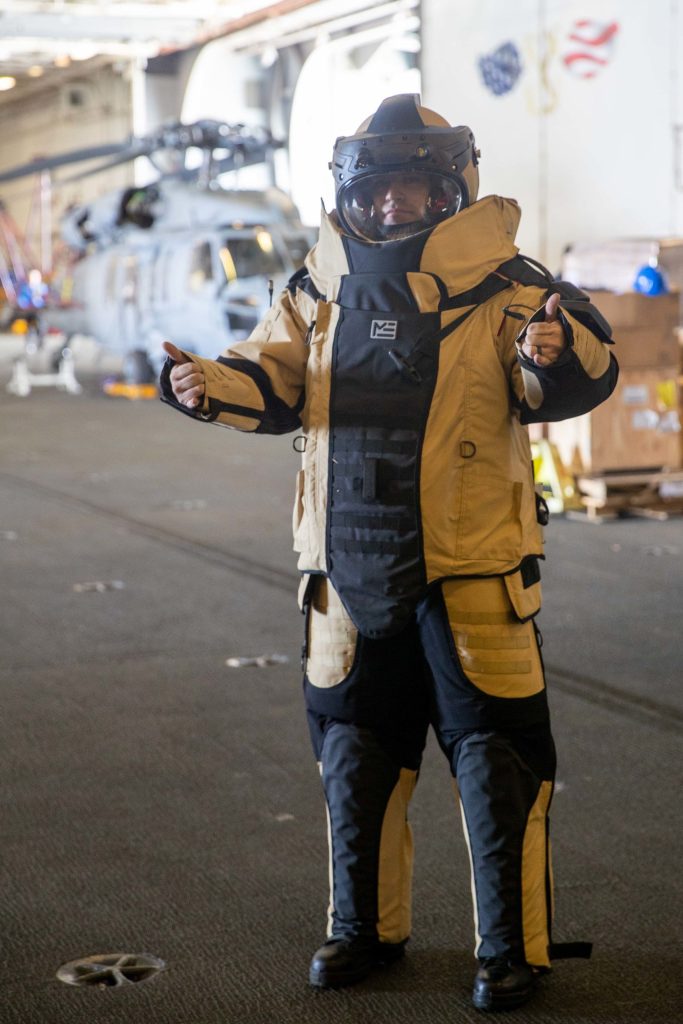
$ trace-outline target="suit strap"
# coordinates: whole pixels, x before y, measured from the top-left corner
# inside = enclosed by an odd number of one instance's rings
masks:
[[[589,942],[568,942],[564,943],[551,943],[549,949],[550,960],[575,958],[590,959],[592,952],[593,944]]]
[[[488,275],[482,282],[470,289],[455,296],[450,297],[440,304],[440,310],[459,308],[472,305],[476,306],[481,304],[500,292],[514,285],[514,280],[495,271]]]

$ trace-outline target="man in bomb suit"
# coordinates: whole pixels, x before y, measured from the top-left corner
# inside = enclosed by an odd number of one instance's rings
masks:
[[[477,201],[479,153],[469,127],[453,127],[410,94],[388,97],[354,136],[337,139],[331,165],[336,185],[336,211],[322,216],[319,240],[251,337],[210,362],[165,343],[169,358],[162,374],[163,399],[195,418],[254,433],[302,432],[295,446],[302,451],[294,514],[294,547],[299,553],[300,605],[305,614],[305,699],[313,744],[320,768],[329,819],[331,886],[328,939],[311,960],[310,983],[323,988],[348,985],[402,955],[410,933],[412,840],[407,814],[430,724],[451,766],[471,858],[479,968],[474,982],[473,1003],[482,1010],[507,1009],[524,1003],[554,955],[587,955],[585,947],[555,947],[550,936],[551,890],[547,819],[556,765],[535,616],[539,610],[544,507],[536,497],[526,424],[581,415],[609,397],[617,378],[608,325],[583,293],[518,255],[514,240],[521,212],[514,201],[493,195]]]

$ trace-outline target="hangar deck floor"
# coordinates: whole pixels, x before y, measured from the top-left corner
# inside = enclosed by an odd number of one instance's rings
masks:
[[[288,532],[296,458],[289,438],[254,438],[195,424],[156,402],[135,403],[105,397],[92,387],[77,398],[46,389],[26,397],[0,396],[0,500],[2,737],[0,1024],[434,1024],[482,1020],[468,1003],[473,971],[469,868],[445,764],[431,742],[412,814],[417,850],[414,936],[404,962],[347,991],[316,993],[306,987],[308,959],[323,938],[327,879],[323,805],[300,706],[298,665],[301,621],[291,596],[297,581]],[[543,631],[560,767],[553,819],[556,878],[556,940],[589,939],[595,943],[593,960],[560,962],[533,1002],[509,1019],[550,1024],[676,1024],[683,1011],[680,790],[683,573],[683,521],[621,521],[593,527],[556,517],[548,528]],[[168,969],[144,983],[109,988],[72,988],[54,978],[59,965],[79,957],[118,951],[159,955]],[[276,653],[288,656],[287,664],[230,669],[226,658]]]

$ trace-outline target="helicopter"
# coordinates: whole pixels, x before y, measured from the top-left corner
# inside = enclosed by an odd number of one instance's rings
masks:
[[[190,124],[174,123],[146,136],[130,136],[120,143],[81,149],[34,160],[0,173],[0,183],[47,172],[83,161],[101,161],[84,172],[61,179],[59,183],[72,182],[145,155],[159,176],[153,183],[114,190],[87,204],[74,204],[63,213],[59,229],[69,259],[65,271],[46,282],[35,268],[26,275],[23,263],[1,258],[1,281],[10,304],[9,320],[24,316],[41,340],[47,331],[61,331],[68,341],[78,334],[91,337],[107,351],[122,356],[125,381],[142,386],[156,379],[164,355],[161,345],[164,339],[199,355],[213,357],[232,342],[246,339],[263,315],[274,294],[301,265],[314,240],[312,230],[302,224],[297,209],[285,192],[273,186],[261,190],[221,187],[221,175],[266,161],[278,144],[266,130],[206,120]],[[8,248],[10,260],[18,247],[16,237]],[[194,168],[187,154],[202,157]]]

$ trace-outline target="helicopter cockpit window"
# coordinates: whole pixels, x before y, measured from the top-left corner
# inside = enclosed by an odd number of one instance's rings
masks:
[[[190,289],[193,291],[200,291],[205,284],[213,279],[212,255],[210,243],[206,242],[201,242],[196,245],[192,251],[190,263],[189,280]]]
[[[159,189],[154,185],[149,185],[143,188],[133,187],[125,189],[122,195],[116,225],[131,223],[143,229],[149,229],[155,222],[154,206],[159,199]]]
[[[259,276],[270,276],[284,272],[285,266],[281,255],[275,246],[271,234],[264,228],[255,228],[253,234],[226,238],[224,247],[219,254],[226,278],[230,281],[240,278]]]

